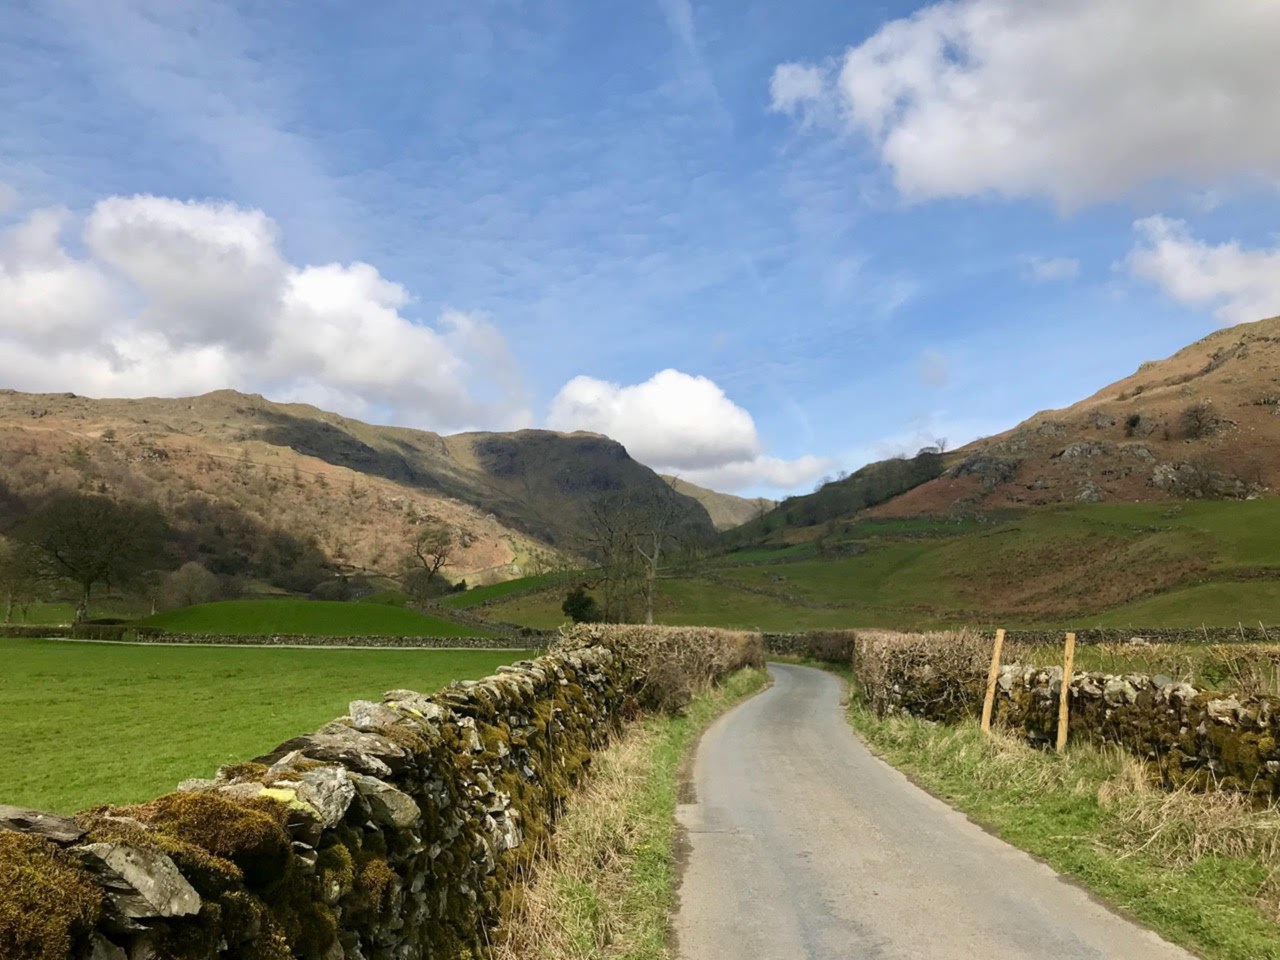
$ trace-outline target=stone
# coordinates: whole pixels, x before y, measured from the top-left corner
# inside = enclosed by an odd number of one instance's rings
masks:
[[[98,933],[93,933],[90,938],[86,960],[128,960],[128,955],[124,949],[108,940]]]
[[[1206,705],[1206,712],[1210,718],[1219,722],[1229,724],[1235,723],[1241,711],[1241,703],[1236,697],[1229,697],[1210,700]]]
[[[446,714],[445,708],[422,694],[408,690],[393,690],[384,694],[384,702],[428,721],[438,721],[444,718]]]
[[[368,775],[385,777],[403,766],[408,753],[405,749],[391,740],[376,734],[362,732],[340,723],[335,722],[326,725],[318,732],[287,741],[270,754],[257,758],[257,762],[273,764],[289,753],[296,752],[309,759],[341,764]]]
[[[0,804],[0,830],[6,830],[39,836],[57,843],[64,844],[74,843],[86,834],[74,820],[35,810]]]
[[[181,917],[199,913],[202,899],[168,856],[158,851],[112,843],[95,843],[73,848],[73,852],[81,861],[84,867],[99,878],[113,907],[124,917],[134,919]]]
[[[330,765],[293,773],[292,777],[275,781],[272,785],[271,790],[291,790],[297,801],[304,804],[315,812],[316,819],[322,827],[329,828],[341,822],[355,795],[355,789],[346,771],[342,766]]]
[[[421,819],[421,811],[417,803],[407,794],[377,778],[360,774],[350,774],[350,780],[356,792],[367,801],[374,819],[378,822],[402,829],[412,826]]]
[[[376,732],[381,728],[393,726],[403,722],[402,716],[388,706],[363,700],[351,701],[348,709],[352,724],[355,729],[366,732]]]
[[[1151,678],[1154,686],[1158,689],[1162,689],[1171,685],[1174,683],[1173,678],[1167,675],[1157,674]]]

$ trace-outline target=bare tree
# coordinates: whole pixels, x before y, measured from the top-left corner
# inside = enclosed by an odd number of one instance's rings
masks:
[[[81,589],[74,620],[78,623],[85,620],[93,589],[97,585],[124,585],[159,563],[167,526],[161,514],[154,508],[118,502],[103,496],[68,495],[58,498],[32,516],[15,531],[15,536],[35,551],[40,575],[44,580],[65,579],[73,582]]]
[[[638,596],[643,602],[645,623],[652,623],[657,581],[666,558],[681,546],[688,544],[685,527],[685,513],[678,496],[669,485],[648,490],[623,492],[602,497],[592,503],[587,516],[587,553],[600,564],[605,617],[616,622],[629,619],[631,600]]]
[[[32,547],[20,541],[0,541],[0,592],[4,605],[4,622],[12,622],[15,611],[19,612],[24,620],[30,605],[46,596],[47,585],[41,574],[39,559]]]

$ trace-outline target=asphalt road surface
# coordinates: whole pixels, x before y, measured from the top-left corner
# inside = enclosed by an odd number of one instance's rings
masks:
[[[1191,955],[1103,907],[1045,865],[988,834],[873,756],[851,731],[840,707],[842,685],[838,678],[816,669],[776,664],[770,667],[775,685],[722,717],[702,738],[692,771],[696,802],[680,805],[679,817],[691,844],[675,925],[683,960],[993,960],[1093,960],[1191,960]]]

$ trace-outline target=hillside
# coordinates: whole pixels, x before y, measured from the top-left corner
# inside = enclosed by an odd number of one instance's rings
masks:
[[[676,491],[695,500],[705,508],[717,530],[722,532],[738,527],[776,507],[776,502],[767,498],[745,498],[708,489],[674,476],[660,475]]]
[[[458,548],[446,574],[482,583],[550,569],[573,558],[587,504],[601,493],[622,489],[654,489],[664,481],[629,456],[621,445],[600,435],[529,430],[512,433],[475,433],[446,436],[407,428],[374,426],[300,404],[280,404],[227,390],[184,399],[92,399],[69,394],[28,394],[0,390],[0,534],[40,500],[57,491],[99,492],[158,504],[185,540],[187,552],[216,568],[242,566],[254,571],[331,563],[380,572],[398,571],[417,520],[429,514],[444,519],[458,532]],[[679,497],[688,524],[713,536],[710,517],[695,500]]]
[[[1280,317],[1219,330],[1166,359],[1144,363],[1134,374],[1067,408],[1040,412],[1007,432],[980,440],[947,455],[948,468],[943,475],[870,511],[877,516],[908,516],[974,508],[989,509],[1071,503],[1242,498],[1280,489]]]

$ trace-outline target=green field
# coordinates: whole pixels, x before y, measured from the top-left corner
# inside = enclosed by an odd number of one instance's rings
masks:
[[[1179,627],[1280,621],[1280,497],[1262,500],[1086,505],[999,514],[984,521],[918,518],[856,521],[828,529],[825,547],[836,559],[819,559],[813,542],[756,546],[713,557],[692,575],[663,579],[655,617],[659,622],[791,630],[841,626],[923,628],[954,625]],[[561,624],[562,588],[498,601],[483,610],[495,619],[545,628]]]
[[[520,578],[488,585],[476,587],[444,597],[441,601],[441,605],[452,608],[467,608],[522,592],[553,587],[565,582],[567,576],[562,573],[552,573]]]
[[[351,700],[375,698],[396,687],[432,692],[451,680],[489,675],[497,666],[533,655],[522,651],[362,650],[154,646],[0,639],[0,730],[0,802],[70,813],[94,804],[138,802],[170,790],[183,778],[212,775],[218,766],[262,754],[289,737],[307,732],[342,714]]]
[[[194,606],[164,613],[137,622],[141,626],[151,626],[174,632],[233,635],[292,634],[319,636],[421,636],[464,637],[488,635],[476,628],[394,606],[377,603],[274,599],[228,601]]]

